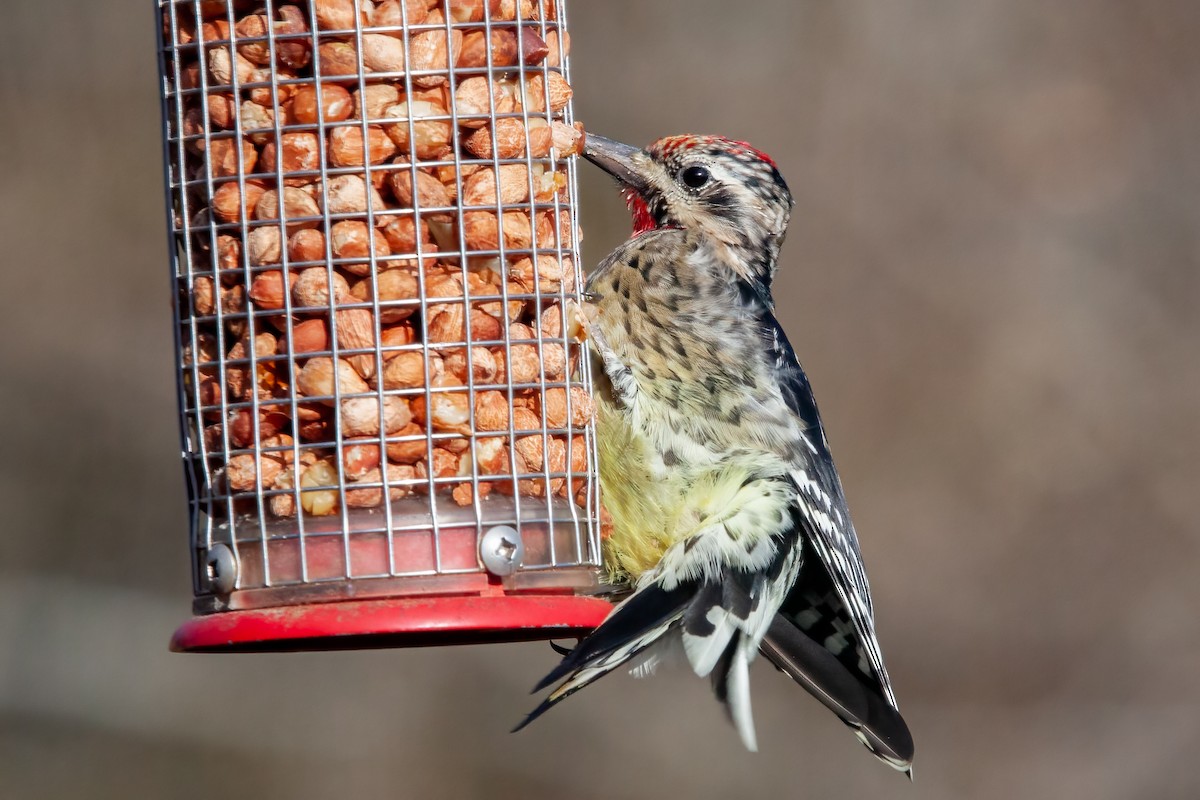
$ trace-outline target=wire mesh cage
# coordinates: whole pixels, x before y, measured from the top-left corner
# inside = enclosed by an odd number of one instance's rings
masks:
[[[333,637],[379,634],[425,641],[435,632],[463,639],[544,637],[596,625],[608,608],[597,598],[600,534],[588,364],[575,337],[580,279],[574,158],[584,135],[572,118],[565,11],[561,0],[315,0],[292,4],[230,0],[159,0],[166,179],[178,344],[180,411],[190,510],[196,617],[175,635],[178,649],[327,646]]]

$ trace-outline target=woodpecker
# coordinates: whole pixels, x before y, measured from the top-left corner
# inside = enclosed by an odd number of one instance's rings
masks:
[[[680,646],[695,674],[708,677],[747,749],[756,750],[747,670],[759,651],[842,719],[877,757],[911,776],[913,741],[899,712],[875,632],[872,602],[856,535],[808,380],[774,314],[772,283],[794,200],[773,160],[745,143],[715,136],[672,136],[641,149],[589,134],[583,155],[618,180],[633,217],[633,235],[590,273],[586,287],[586,335],[595,370],[601,496],[614,524],[603,553],[610,578],[633,589],[598,628],[579,643],[533,691],[560,683],[520,725],[520,729],[561,700],[622,665],[633,665],[635,674],[648,673],[667,651]]]

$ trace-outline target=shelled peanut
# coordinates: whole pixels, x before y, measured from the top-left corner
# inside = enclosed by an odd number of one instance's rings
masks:
[[[584,130],[564,120],[572,89],[559,71],[570,45],[554,0],[316,0],[308,4],[261,6],[253,2],[215,0],[170,5],[163,28],[176,47],[176,173],[182,180],[177,230],[192,260],[181,282],[185,323],[184,378],[198,440],[210,455],[227,455],[210,490],[235,496],[262,491],[274,516],[323,515],[436,489],[465,506],[492,492],[576,499],[588,469],[583,430],[592,414],[592,400],[577,382],[578,345],[568,330],[578,271],[570,255],[579,240],[568,201],[564,158],[581,152]]]

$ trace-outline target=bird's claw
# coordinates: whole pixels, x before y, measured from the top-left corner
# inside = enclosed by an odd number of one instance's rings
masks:
[[[570,655],[573,651],[573,648],[566,647],[558,644],[550,640],[549,645],[554,651],[561,656],[566,657]]]

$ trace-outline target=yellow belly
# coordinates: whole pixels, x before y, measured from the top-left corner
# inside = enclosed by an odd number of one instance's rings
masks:
[[[621,411],[602,401],[598,401],[596,419],[602,503],[612,519],[611,533],[604,543],[603,556],[608,578],[613,584],[630,583],[658,563],[666,549],[679,537],[678,515],[682,509],[680,498],[683,487],[666,480],[654,480],[650,468],[651,454],[647,442],[636,434]]]
[[[728,527],[727,534],[734,537],[768,535],[781,525],[782,510],[790,501],[781,494],[763,495],[762,490],[745,491],[748,478],[778,471],[763,458],[727,460],[703,469],[680,467],[655,471],[651,465],[658,462],[650,443],[631,426],[625,413],[598,395],[596,417],[602,502],[612,518],[611,532],[604,542],[603,556],[609,582],[616,584],[635,583],[642,574],[654,568],[673,544],[715,524],[725,524],[738,514],[738,524]],[[740,528],[749,521],[748,530]]]

